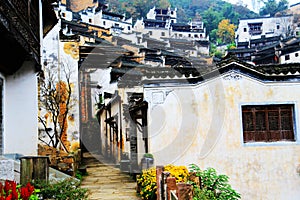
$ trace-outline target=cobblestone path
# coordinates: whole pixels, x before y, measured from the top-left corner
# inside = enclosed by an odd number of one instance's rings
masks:
[[[89,196],[89,200],[102,200],[100,199],[107,200],[137,200],[141,199],[136,196],[136,182],[127,174],[120,171],[119,168],[112,164],[105,164],[98,160],[102,160],[101,156],[93,155],[89,153],[84,153],[83,158],[83,162],[87,167],[87,171],[88,175],[83,177],[82,183],[80,187],[89,189],[90,193]]]

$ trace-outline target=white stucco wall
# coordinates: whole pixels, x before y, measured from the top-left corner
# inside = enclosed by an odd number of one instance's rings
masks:
[[[25,155],[37,155],[38,131],[38,121],[37,117],[38,115],[37,78],[36,74],[34,70],[34,64],[28,61],[24,63],[21,69],[11,76],[7,76],[5,80],[4,89],[4,153],[17,153]]]
[[[236,73],[219,77],[201,84],[192,86],[160,87],[147,87],[144,91],[146,99],[149,103],[149,119],[150,151],[154,156],[156,165],[163,165],[171,163],[178,165],[187,165],[195,163],[202,169],[209,167],[215,168],[219,173],[229,175],[232,186],[242,195],[242,199],[262,199],[266,200],[285,199],[293,200],[299,199],[300,193],[299,187],[300,183],[300,177],[296,170],[300,164],[299,113],[300,94],[294,91],[300,90],[300,82],[280,83],[264,83],[240,74]],[[270,104],[279,104],[291,103],[295,105],[295,115],[296,127],[295,134],[296,142],[250,143],[245,144],[243,140],[241,112],[241,105]]]
[[[288,54],[282,55],[281,55],[279,60],[280,60],[281,65],[282,64],[289,63],[299,63],[300,61],[300,51],[296,51]],[[287,60],[286,56],[290,56],[289,57]]]
[[[163,38],[167,38],[170,37],[169,29],[165,28],[145,28],[143,31],[143,33],[149,33],[149,37],[152,38],[163,41]],[[164,36],[162,36],[162,33],[164,33]]]
[[[59,6],[60,12],[60,16],[64,19],[68,21],[72,21],[73,17],[72,11],[68,10],[67,9],[65,5],[60,4]]]
[[[172,31],[171,36],[172,38],[176,38],[192,40],[207,40],[205,33],[206,32],[192,32],[186,31],[188,32],[176,31]]]
[[[284,37],[286,37],[288,32],[292,27],[292,21],[293,17],[291,16],[284,16],[282,17],[273,17],[265,18],[245,19],[241,19],[239,22],[238,28],[235,34],[236,34],[237,42],[245,42],[250,40],[251,39],[257,39],[261,37],[261,35],[265,35],[266,37],[270,37],[282,35]],[[249,32],[249,28],[248,23],[262,23],[262,28],[261,26],[262,33],[259,35],[250,35]],[[279,25],[279,29],[277,29],[277,25]],[[246,31],[243,30],[246,29]]]

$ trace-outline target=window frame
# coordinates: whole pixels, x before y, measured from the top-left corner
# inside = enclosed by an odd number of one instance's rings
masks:
[[[290,60],[290,56],[291,55],[287,54],[285,56],[285,61]]]
[[[269,146],[286,145],[290,145],[292,144],[299,145],[299,137],[298,132],[299,134],[298,121],[298,110],[296,102],[290,101],[286,102],[276,102],[272,103],[268,102],[264,102],[256,103],[257,102],[252,103],[248,102],[249,103],[242,103],[239,105],[240,113],[240,133],[241,142],[242,146]],[[283,106],[285,105],[291,105],[292,107],[292,124],[293,128],[294,140],[288,140],[268,141],[245,141],[244,138],[244,133],[243,114],[243,106]]]

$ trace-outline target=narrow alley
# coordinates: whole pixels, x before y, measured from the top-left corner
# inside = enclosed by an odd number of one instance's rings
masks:
[[[90,194],[89,195],[89,200],[101,200],[99,199],[108,200],[115,200],[119,199],[126,200],[136,200],[140,199],[136,195],[136,183],[128,174],[121,172],[117,166],[113,164],[102,163],[103,158],[98,155],[93,155],[89,153],[84,153],[83,158],[83,162],[86,166],[88,175],[84,177],[82,182],[81,187],[89,189]]]

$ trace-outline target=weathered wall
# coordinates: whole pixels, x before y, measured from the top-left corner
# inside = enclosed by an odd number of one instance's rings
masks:
[[[36,74],[34,68],[34,64],[28,61],[24,63],[21,69],[17,71],[14,75],[9,76],[5,77],[4,90],[4,153],[17,153],[25,155],[37,155],[38,130],[37,117],[38,113],[37,94],[37,81]]]
[[[214,167],[220,173],[227,174],[233,187],[242,194],[242,199],[298,199],[300,192],[298,188],[300,184],[300,177],[296,170],[300,163],[299,126],[299,104],[300,94],[296,91],[300,90],[300,84],[296,82],[285,83],[281,82],[275,83],[264,83],[237,73],[216,78],[196,86],[166,87],[151,87],[145,88],[146,99],[149,103],[149,118],[150,150],[154,155],[156,165],[173,163],[178,165],[198,164],[201,168]],[[248,104],[277,104],[280,103],[295,103],[296,142],[250,143],[245,144],[243,140],[241,110],[241,105]]]
[[[43,55],[43,68],[45,76],[45,80],[48,81],[50,76],[52,76],[54,81],[54,86],[59,81],[67,82],[67,78],[70,78],[71,95],[69,107],[69,112],[67,117],[67,121],[65,126],[66,130],[64,133],[64,140],[68,146],[68,150],[72,151],[78,149],[79,139],[79,102],[78,79],[78,70],[79,48],[79,41],[61,41],[59,37],[60,23],[58,23],[47,35],[43,40],[44,44]],[[46,118],[47,124],[51,128],[53,128],[53,122],[51,119],[51,113],[46,111],[43,105],[40,104],[41,109],[40,110],[39,117]],[[60,112],[63,112],[63,106],[65,105],[60,105]],[[49,138],[46,137],[42,139],[47,142]],[[44,128],[40,122],[40,129],[43,130]],[[40,135],[41,138],[41,132]]]

